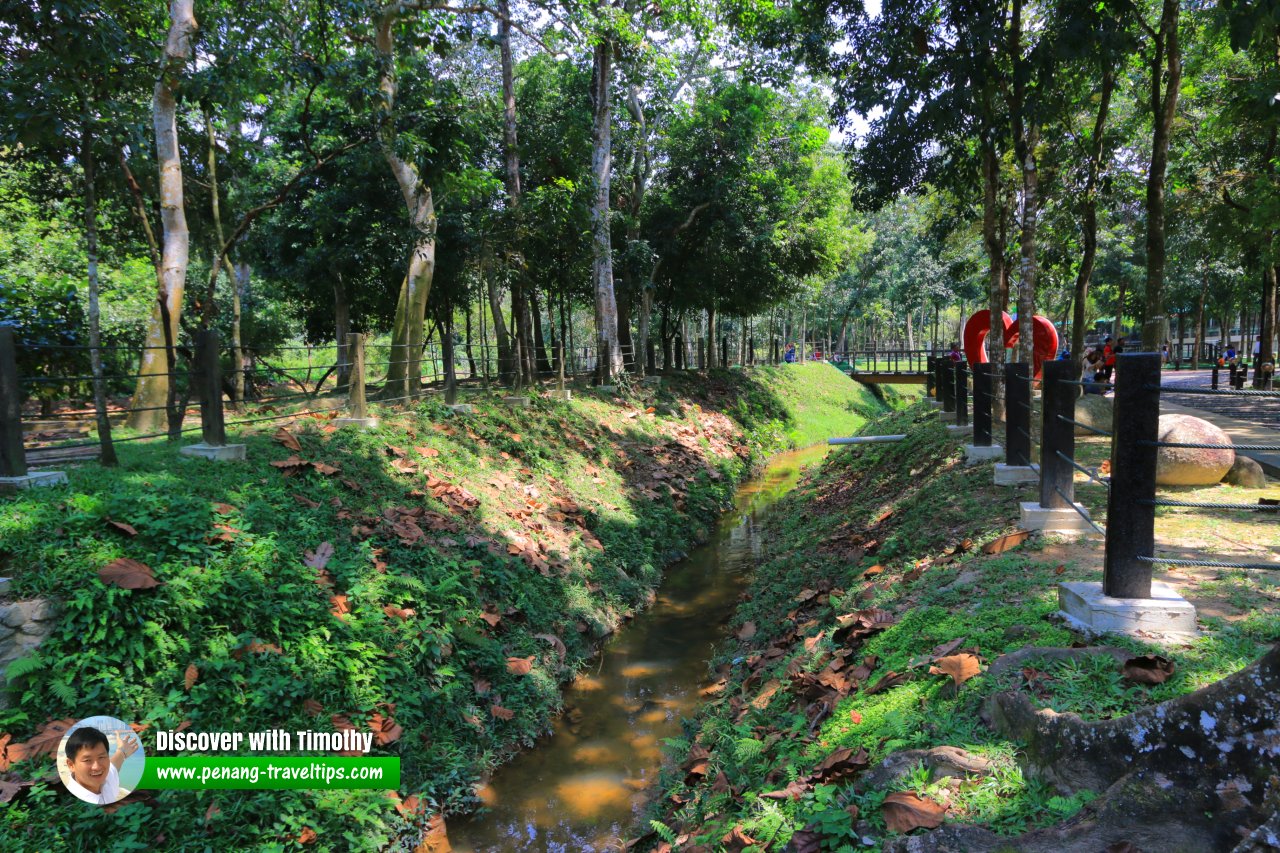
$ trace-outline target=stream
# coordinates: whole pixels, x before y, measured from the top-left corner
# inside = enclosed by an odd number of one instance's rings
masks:
[[[554,722],[552,733],[497,771],[480,793],[487,807],[473,816],[449,822],[448,835],[454,850],[469,853],[497,851],[546,851],[550,853],[621,850],[621,840],[643,815],[649,788],[656,784],[663,758],[663,739],[681,735],[680,719],[694,714],[708,675],[706,665],[752,573],[763,545],[761,523],[778,500],[796,485],[802,469],[826,455],[826,444],[775,455],[763,471],[738,489],[733,508],[722,517],[711,540],[668,569],[654,605],[607,641],[594,667],[583,672],[565,692],[565,713]]]

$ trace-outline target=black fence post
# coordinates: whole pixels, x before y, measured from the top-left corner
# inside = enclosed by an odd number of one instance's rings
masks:
[[[931,355],[927,358],[925,375],[926,385],[926,398],[931,398],[935,397],[937,384],[937,374],[936,370],[935,357]]]
[[[978,363],[973,366],[974,402],[974,439],[973,443],[975,447],[990,447],[992,443],[992,365],[988,363]]]
[[[943,358],[940,380],[941,393],[944,413],[952,413],[956,412],[955,399],[955,376],[954,363],[948,358]]]
[[[223,412],[220,367],[219,336],[217,330],[205,329],[198,332],[196,338],[196,365],[199,387],[202,428],[202,443],[209,447],[224,447],[226,443],[225,425]]]
[[[0,325],[0,477],[25,477],[28,472],[25,457],[21,419],[21,396],[16,361],[16,350],[14,330],[10,327]]]
[[[969,425],[968,374],[966,362],[955,362],[954,367],[954,391],[956,414],[956,426],[963,426]]]
[[[1211,370],[1211,390],[1219,390],[1219,368],[1215,363]]]
[[[1118,598],[1151,598],[1152,566],[1148,561],[1154,553],[1154,509],[1160,393],[1160,359],[1158,353],[1118,354],[1116,364],[1111,459],[1111,486],[1109,495],[1103,585],[1105,595]]]
[[[1041,449],[1040,458],[1040,506],[1047,508],[1067,508],[1074,500],[1074,469],[1068,460],[1074,461],[1075,433],[1073,421],[1077,385],[1065,384],[1076,379],[1073,361],[1050,361],[1043,364]]]
[[[1013,362],[1004,364],[1006,400],[1006,463],[1011,466],[1025,467],[1030,465],[1031,449],[1030,431],[1031,409],[1030,405],[1031,393],[1028,364],[1021,362]]]

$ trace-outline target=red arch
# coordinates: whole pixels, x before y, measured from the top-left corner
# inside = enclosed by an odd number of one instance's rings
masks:
[[[976,312],[969,318],[964,327],[963,334],[963,349],[969,364],[987,363],[989,359],[986,349],[985,341],[991,327],[990,320],[990,312],[985,309]],[[1012,324],[1012,319],[1008,313],[1002,312],[1004,335],[1007,343],[1010,328]]]
[[[989,359],[986,350],[986,338],[990,328],[990,312],[986,309],[975,312],[966,322],[963,332],[963,346],[966,357],[970,364],[987,363]],[[1035,315],[1033,319],[1033,376],[1040,377],[1042,362],[1056,358],[1059,344],[1058,334],[1052,322],[1043,316]],[[1019,339],[1018,325],[1008,313],[1002,312],[1004,332],[1004,344],[1007,348],[1015,346]]]

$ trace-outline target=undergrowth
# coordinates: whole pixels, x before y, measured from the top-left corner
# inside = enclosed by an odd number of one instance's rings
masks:
[[[403,412],[374,406],[382,424],[373,431],[336,430],[326,419],[300,419],[275,438],[276,422],[231,437],[247,444],[249,462],[221,464],[183,457],[164,442],[120,444],[121,466],[72,468],[70,486],[5,497],[0,520],[0,573],[12,576],[12,597],[48,596],[60,609],[52,636],[7,670],[9,707],[0,711],[0,730],[24,742],[46,721],[105,713],[145,726],[144,748],[156,730],[231,731],[331,729],[345,718],[361,729],[375,711],[392,717],[403,733],[374,752],[401,758],[402,796],[419,795],[421,807],[402,809],[382,791],[142,791],[112,810],[89,808],[51,781],[47,755],[7,768],[20,793],[0,806],[0,847],[6,850],[279,849],[361,850],[413,848],[428,814],[469,810],[481,774],[543,733],[560,703],[560,688],[594,653],[598,641],[647,604],[666,564],[709,531],[739,481],[767,454],[806,438],[797,407],[827,418],[831,407],[870,415],[877,404],[849,380],[819,405],[797,398],[808,385],[774,386],[770,377],[726,371],[640,389],[626,398],[580,393],[568,404],[534,398],[527,409],[512,409],[491,398],[476,398],[477,413],[461,417],[430,401]],[[125,590],[103,583],[97,571],[119,557],[145,563],[160,583],[152,589]],[[817,365],[796,371],[801,378],[830,368]]]

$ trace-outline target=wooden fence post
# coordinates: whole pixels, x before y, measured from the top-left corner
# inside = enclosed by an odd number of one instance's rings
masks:
[[[1113,417],[1110,488],[1108,508],[1103,590],[1106,595],[1117,598],[1151,598],[1152,565],[1149,561],[1154,552],[1154,509],[1160,393],[1160,358],[1158,352],[1117,355]]]
[[[975,447],[992,447],[992,365],[986,362],[973,365],[974,383],[974,439],[973,443]]]
[[[1043,364],[1041,449],[1040,460],[1040,506],[1048,508],[1067,508],[1074,500],[1074,469],[1069,460],[1074,460],[1075,437],[1074,414],[1077,386],[1063,383],[1075,379],[1073,362],[1051,361]]]
[[[1006,461],[1009,466],[1025,467],[1030,465],[1031,442],[1030,435],[1030,401],[1031,393],[1028,364],[1020,362],[1011,362],[1004,365],[1006,400]]]
[[[954,393],[956,417],[955,422],[957,426],[963,427],[969,425],[968,384],[968,374],[967,365],[963,362],[957,362],[953,364],[954,378]]]
[[[27,475],[21,420],[21,396],[16,361],[16,350],[14,330],[7,326],[0,326],[0,478],[21,478]]]
[[[207,446],[220,448],[226,446],[225,420],[223,412],[220,361],[220,341],[218,331],[204,328],[196,333],[196,376],[198,381],[202,428],[202,442]]]

